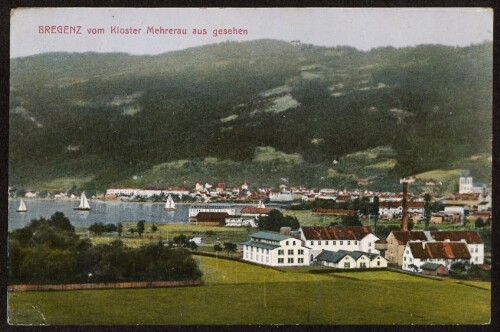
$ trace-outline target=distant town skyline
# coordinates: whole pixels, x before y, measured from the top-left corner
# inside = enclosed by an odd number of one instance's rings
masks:
[[[303,43],[329,47],[340,46],[350,46],[364,51],[384,46],[402,47],[426,44],[440,44],[452,46],[465,46],[493,40],[493,10],[485,8],[212,8],[206,9],[194,8],[23,8],[14,10],[11,14],[11,30],[10,57],[14,58],[49,52],[121,52],[137,55],[152,55],[231,40],[242,41],[261,39],[277,39],[286,41],[299,40]],[[220,32],[214,37],[214,29]],[[193,34],[193,29],[202,34]]]

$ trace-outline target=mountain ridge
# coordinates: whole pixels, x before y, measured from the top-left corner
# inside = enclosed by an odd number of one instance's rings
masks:
[[[492,43],[485,43],[463,48],[433,45],[397,49],[389,47],[362,52],[350,47],[319,47],[312,45],[294,46],[284,41],[261,40],[248,42],[226,42],[149,56],[106,53],[44,54],[11,59],[10,127],[10,153],[9,166],[10,182],[25,185],[63,177],[93,176],[90,186],[100,187],[129,182],[130,176],[148,171],[156,165],[185,159],[195,162],[209,157],[253,164],[257,147],[268,147],[289,155],[295,154],[303,158],[302,170],[285,171],[304,175],[304,185],[321,183],[321,177],[328,178],[328,168],[332,161],[348,154],[381,146],[391,146],[396,154],[396,165],[387,173],[394,177],[454,166],[456,162],[477,153],[491,153]],[[241,177],[252,175],[242,171]]]

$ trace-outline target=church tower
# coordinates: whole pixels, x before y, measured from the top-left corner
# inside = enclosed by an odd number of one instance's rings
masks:
[[[459,185],[459,192],[460,194],[467,193],[472,193],[473,191],[473,179],[470,175],[463,173],[461,174]]]

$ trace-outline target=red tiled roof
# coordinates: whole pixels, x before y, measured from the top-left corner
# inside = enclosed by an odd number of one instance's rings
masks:
[[[271,208],[258,208],[249,206],[245,206],[247,207],[242,208],[241,213],[254,214],[267,214],[272,213],[270,212],[274,210]]]
[[[302,229],[304,235],[307,240],[360,240],[372,232],[370,227],[360,226],[337,227],[329,226],[303,226]]]
[[[478,233],[474,231],[432,231],[431,234],[432,238],[436,241],[443,241],[447,240],[454,241],[458,241],[465,240],[469,244],[480,244],[484,243],[482,239]]]
[[[487,264],[478,264],[478,267],[482,270],[487,271],[491,271],[491,265]]]
[[[393,231],[391,232],[399,244],[406,245],[407,242],[412,241],[420,240],[421,241],[426,241],[427,239],[423,231]]]
[[[196,216],[197,221],[204,221],[223,220],[230,215],[229,214],[225,212],[199,212]]]
[[[489,217],[491,216],[491,212],[489,211],[475,211],[474,213],[473,211],[473,216],[480,216]]]
[[[461,242],[409,242],[409,246],[411,251],[414,258],[427,259],[470,259],[471,256],[468,249],[466,244]]]
[[[386,208],[397,208],[402,206],[402,202],[398,201],[398,202],[387,201],[383,201],[379,203],[379,207]]]
[[[424,208],[424,202],[420,202],[416,201],[418,202],[408,202],[408,208]]]
[[[387,244],[388,242],[384,239],[380,239],[374,242],[377,244]]]
[[[336,215],[352,215],[356,214],[356,211],[355,210],[351,210],[333,209],[327,209],[317,208],[312,210],[313,213],[329,214]]]

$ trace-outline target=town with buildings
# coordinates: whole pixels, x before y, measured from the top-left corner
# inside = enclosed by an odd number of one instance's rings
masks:
[[[275,210],[286,213],[288,208],[310,202],[334,202],[336,208],[311,208],[310,214],[315,216],[358,217],[379,222],[401,220],[400,230],[394,230],[384,237],[377,236],[372,228],[361,224],[356,226],[336,225],[304,225],[296,229],[281,227],[279,232],[259,231],[249,235],[249,240],[238,245],[241,259],[252,263],[276,267],[317,266],[321,265],[338,269],[374,269],[392,266],[407,272],[446,276],[453,263],[474,264],[485,270],[492,268],[485,261],[484,242],[476,230],[409,230],[409,223],[426,223],[430,225],[462,225],[468,221],[473,222],[478,219],[491,223],[491,189],[484,185],[475,185],[471,176],[464,172],[459,179],[459,193],[440,197],[430,193],[413,194],[408,192],[408,186],[417,181],[415,177],[401,179],[403,191],[395,193],[360,190],[337,190],[332,188],[314,189],[290,186],[283,184],[278,188],[254,188],[245,180],[241,186],[229,187],[222,183],[198,182],[191,188],[150,188],[112,187],[99,197],[96,193],[92,198],[105,201],[136,202],[173,200],[189,205],[187,224],[223,227],[236,227],[257,228],[261,217],[267,217]],[[54,192],[45,194],[43,199],[58,200],[79,200],[79,193]],[[358,208],[361,200],[378,207],[375,212],[363,212]],[[26,199],[40,199],[40,192],[28,191],[23,194]],[[439,211],[426,211],[426,204],[437,206]],[[190,240],[198,244],[203,243],[203,238],[195,237]],[[9,197],[16,197],[16,189],[9,188]]]

